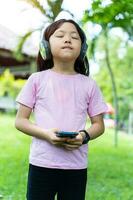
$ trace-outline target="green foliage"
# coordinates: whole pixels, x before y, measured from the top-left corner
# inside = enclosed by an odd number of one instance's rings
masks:
[[[125,122],[128,118],[129,109],[132,99],[133,95],[132,82],[133,66],[132,57],[132,52],[133,48],[129,44],[127,47],[125,41],[120,39],[118,36],[116,39],[112,38],[111,31],[114,28],[121,28],[125,32],[126,32],[128,37],[127,40],[133,40],[133,4],[131,0],[122,0],[118,1],[114,0],[111,1],[93,0],[91,6],[89,9],[85,11],[83,18],[83,22],[86,23],[90,22],[94,25],[98,24],[102,27],[101,32],[93,37],[91,44],[91,52],[95,57],[96,53],[105,55],[97,62],[100,64],[100,71],[97,77],[98,82],[104,92],[106,98],[110,103],[114,103],[116,111],[118,106],[117,104],[119,103],[119,116],[120,120]],[[121,53],[117,53],[123,48],[120,47],[125,43],[124,48],[125,54]],[[107,72],[106,66],[109,70]],[[116,119],[119,117],[117,116]]]
[[[34,7],[38,9],[41,13],[47,17],[48,21],[52,22],[57,16],[60,11],[64,9],[60,8],[62,7],[63,0],[46,0],[48,5],[48,8],[46,9],[44,8],[43,3],[41,0],[23,0],[21,1],[25,1]]]
[[[86,200],[90,199],[93,200],[129,200],[133,199],[133,189],[132,191],[133,180],[132,171],[133,161],[132,157],[133,153],[133,137],[120,132],[119,133],[120,138],[118,148],[113,148],[113,131],[106,130],[105,134],[97,139],[90,142],[89,153],[88,181],[87,186],[86,196]],[[26,191],[26,185],[28,169],[28,158],[30,141],[30,137],[27,136],[17,131],[14,127],[14,120],[15,120],[13,116],[5,115],[0,114],[0,146],[1,152],[0,156],[1,160],[0,169],[0,194],[4,196],[3,200],[24,200]]]
[[[85,14],[83,18],[83,22],[85,23],[89,21],[90,21],[95,24],[100,24],[104,29],[106,28],[110,29],[115,27],[119,27],[123,28],[123,30],[127,32],[131,40],[132,39],[133,41],[133,20],[132,22],[133,16],[133,5],[132,0],[123,0],[115,1],[117,0],[112,0],[111,3],[107,3],[107,1],[98,0],[94,0],[91,5],[91,8],[85,11]]]
[[[49,6],[49,13],[51,14],[47,15],[48,19],[49,17],[53,22],[54,20],[62,9],[61,6],[62,6],[63,0],[58,0],[50,1],[52,0],[47,0],[47,2]]]
[[[0,77],[0,96],[2,96],[6,94],[7,94],[12,97],[15,98],[24,84],[25,82],[25,80],[20,80],[22,79],[15,80],[13,75],[10,73],[9,69],[6,69],[2,75]]]
[[[31,5],[39,10],[40,10],[41,13],[45,14],[45,10],[38,0],[23,0],[21,1],[25,1],[30,4],[31,4]]]
[[[133,48],[130,44],[128,45],[120,38],[115,36],[115,37],[111,36],[111,32],[110,34],[109,41],[108,40],[110,52],[109,57],[110,55],[111,64],[114,75],[115,80],[117,89],[119,106],[119,113],[120,121],[125,123],[128,119],[129,108],[131,103],[132,103],[133,94],[132,81],[133,68],[132,55]],[[113,104],[113,99],[111,82],[110,78],[108,74],[108,69],[107,71],[104,55],[103,57],[98,59],[98,62],[100,66],[100,70],[98,74],[97,73],[95,77],[102,90],[107,101]],[[105,51],[103,47],[104,45],[105,40],[103,35],[101,35],[98,40],[97,44],[97,48],[94,49],[96,53],[100,52],[101,54],[105,55]],[[124,53],[120,51],[122,50],[120,49],[124,49]],[[122,48],[120,47],[123,46]]]

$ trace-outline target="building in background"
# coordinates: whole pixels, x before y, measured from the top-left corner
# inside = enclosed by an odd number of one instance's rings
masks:
[[[15,78],[22,78],[24,79],[28,77],[33,71],[34,66],[35,64],[35,60],[37,53],[38,49],[33,44],[30,39],[30,37],[25,43],[22,54],[23,59],[19,60],[14,56],[13,51],[16,48],[20,38],[14,33],[13,32],[2,25],[0,25],[0,74],[2,74],[3,73],[5,69],[9,68],[11,73],[13,74]]]

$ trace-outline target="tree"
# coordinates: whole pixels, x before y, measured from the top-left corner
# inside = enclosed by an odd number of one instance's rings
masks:
[[[65,10],[61,8],[63,7],[62,6],[63,0],[46,0],[48,5],[48,7],[49,8],[45,9],[42,4],[41,6],[41,1],[39,0],[23,0],[21,1],[25,1],[30,4],[34,7],[38,9],[44,16],[45,18],[46,16],[47,22],[51,22],[54,21],[54,20],[57,16],[60,11]],[[21,37],[19,41],[16,49],[14,54],[16,58],[21,59],[23,59],[22,54],[22,49],[24,44],[27,39],[28,38],[30,37],[32,33],[39,30],[40,32],[42,28],[41,26],[40,28],[33,30],[32,30],[28,32],[22,37]]]
[[[49,21],[54,21],[54,20],[58,14],[62,9],[61,7],[63,2],[63,0],[56,0],[52,1],[50,0],[46,0],[49,7],[48,9],[45,9],[41,3],[41,1],[39,0],[23,0],[21,1],[25,1],[32,5],[34,7],[40,10],[41,13],[46,16]]]
[[[93,23],[94,24],[98,24],[102,27],[102,31],[98,35],[93,38],[92,45],[92,52],[94,56],[94,51],[97,39],[100,35],[102,33],[106,39],[105,46],[105,50],[106,56],[105,54],[106,65],[107,65],[111,80],[114,99],[115,111],[115,124],[116,122],[115,131],[115,146],[117,146],[118,141],[117,143],[118,118],[118,100],[116,87],[115,78],[114,74],[112,70],[111,63],[109,55],[108,39],[108,35],[109,31],[113,28],[119,27],[123,29],[124,31],[128,33],[129,39],[133,40],[133,25],[132,21],[133,17],[133,5],[131,0],[121,0],[119,1],[113,0],[108,3],[108,1],[96,0],[94,0],[91,5],[89,9],[85,11],[85,13],[83,17],[83,23],[88,23],[88,21]]]
[[[108,40],[109,45],[109,49],[111,49],[109,56],[111,61],[112,70],[116,78],[115,81],[117,86],[117,90],[119,106],[119,124],[127,130],[128,122],[128,117],[130,106],[130,104],[132,104],[133,91],[132,86],[133,63],[132,58],[132,54],[133,48],[129,43],[127,47],[126,41],[124,42],[122,37],[113,35],[111,31],[109,34],[109,42]],[[104,57],[100,57],[98,58],[97,56],[97,60],[100,66],[100,70],[98,74],[94,75],[104,93],[106,97],[107,102],[113,102],[112,96],[110,90],[111,92],[111,84],[106,66],[106,62]],[[95,51],[98,55],[99,51],[101,55],[104,55],[105,51],[103,48],[103,44],[105,43],[105,38],[101,35],[97,43],[97,47],[96,47]]]

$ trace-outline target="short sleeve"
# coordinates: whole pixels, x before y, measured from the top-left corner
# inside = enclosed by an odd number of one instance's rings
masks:
[[[16,99],[17,102],[29,107],[33,109],[35,104],[36,94],[36,89],[35,80],[35,76],[33,73],[28,79],[18,95]]]
[[[88,105],[87,111],[89,116],[91,117],[95,116],[99,114],[105,113],[107,110],[107,106],[105,102],[104,101],[103,96],[100,89],[94,80],[92,88],[91,93],[89,96]]]

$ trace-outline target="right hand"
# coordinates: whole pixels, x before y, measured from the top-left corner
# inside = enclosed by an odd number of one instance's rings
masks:
[[[57,132],[60,130],[56,128],[51,128],[53,129],[49,129],[46,131],[47,135],[47,141],[54,145],[59,146],[63,146],[64,142],[68,141],[67,140],[67,138],[61,138],[56,136],[56,132]]]

